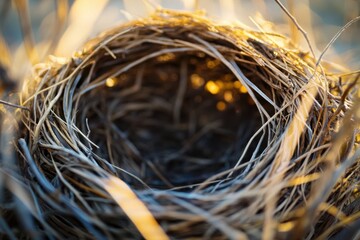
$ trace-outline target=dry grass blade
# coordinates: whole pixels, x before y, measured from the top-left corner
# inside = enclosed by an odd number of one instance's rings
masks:
[[[136,195],[127,184],[115,177],[111,177],[103,181],[104,187],[119,205],[123,209],[126,214],[136,226],[145,239],[164,240],[169,239],[154,218],[142,201],[138,199]]]

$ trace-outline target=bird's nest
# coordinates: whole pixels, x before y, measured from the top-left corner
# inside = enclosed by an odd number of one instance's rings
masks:
[[[198,14],[180,13],[162,10],[143,20],[134,21],[111,30],[90,41],[70,59],[52,57],[49,62],[36,66],[36,76],[26,82],[19,103],[30,111],[22,111],[18,159],[23,183],[30,193],[27,204],[33,220],[28,223],[28,232],[16,233],[20,236],[33,236],[123,239],[127,238],[182,239],[257,239],[263,237],[276,239],[327,238],[359,218],[356,205],[360,201],[356,191],[359,180],[359,161],[355,136],[354,119],[346,116],[353,104],[354,86],[351,81],[340,81],[338,76],[328,74],[310,54],[297,50],[285,37],[275,34],[252,31],[235,26],[219,25]],[[350,125],[343,129],[344,122]]]

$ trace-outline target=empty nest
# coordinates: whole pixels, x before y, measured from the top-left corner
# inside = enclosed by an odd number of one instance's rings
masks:
[[[20,97],[20,104],[30,111],[21,110],[18,147],[19,178],[27,194],[22,217],[15,220],[13,211],[5,211],[4,226],[8,226],[8,232],[18,237],[68,238],[75,236],[82,239],[127,239],[157,237],[144,235],[129,217],[106,187],[106,180],[115,177],[126,183],[151,213],[168,238],[175,239],[322,239],[350,234],[352,225],[359,217],[359,196],[356,189],[359,183],[359,155],[354,116],[346,117],[352,106],[356,91],[355,78],[348,77],[346,81],[339,81],[339,75],[328,74],[311,55],[294,48],[288,39],[280,35],[249,30],[236,26],[220,25],[197,13],[183,13],[161,10],[148,18],[127,23],[103,34],[90,41],[70,59],[51,57],[49,62],[35,66],[36,76],[26,81]]]

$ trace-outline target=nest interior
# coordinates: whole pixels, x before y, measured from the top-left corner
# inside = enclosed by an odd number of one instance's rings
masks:
[[[112,30],[89,42],[82,51],[65,61],[58,58],[37,67],[37,76],[25,85],[20,104],[29,108],[22,116],[24,141],[21,145],[20,163],[25,179],[32,179],[29,183],[37,211],[38,235],[65,237],[75,235],[87,238],[131,238],[140,236],[136,228],[99,182],[110,176],[115,176],[126,182],[146,205],[168,235],[176,239],[193,237],[221,239],[260,238],[266,223],[265,210],[276,192],[272,214],[274,224],[270,231],[279,239],[297,235],[312,237],[329,236],[337,231],[336,219],[325,211],[318,211],[315,217],[303,204],[312,197],[311,180],[293,184],[297,178],[321,172],[323,165],[318,159],[329,151],[332,134],[351,104],[350,96],[341,97],[342,86],[333,78],[316,70],[314,60],[308,55],[292,47],[286,38],[279,35],[246,30],[240,27],[218,25],[199,15],[161,11],[147,19],[135,21]],[[277,167],[275,160],[283,137],[299,106],[308,81],[313,78],[323,81],[306,121],[307,128],[301,133],[296,147],[278,185],[269,185],[276,176],[273,169]],[[320,201],[344,209],[354,197],[353,193],[337,185]],[[291,223],[300,227],[283,229]],[[355,164],[350,172],[358,171],[359,165]],[[350,175],[347,182],[354,182],[355,175]],[[315,231],[310,231],[310,226],[315,226]],[[342,110],[336,111],[341,102]]]
[[[111,165],[126,171],[121,171],[109,168],[108,171],[115,173],[131,185],[141,187],[144,183],[150,187],[165,189],[173,189],[180,186],[184,191],[188,185],[192,186],[233,167],[239,159],[251,136],[259,129],[261,122],[261,117],[246,90],[230,71],[216,59],[207,57],[200,50],[178,54],[167,53],[141,63],[136,67],[115,78],[108,78],[104,86],[92,90],[79,99],[79,108],[77,121],[82,132],[91,131],[89,137],[99,148],[94,148],[94,153],[109,161]],[[146,49],[157,52],[167,48],[151,43],[146,45]],[[248,159],[255,148],[253,143],[244,159]],[[116,65],[117,59],[107,59],[107,62]]]

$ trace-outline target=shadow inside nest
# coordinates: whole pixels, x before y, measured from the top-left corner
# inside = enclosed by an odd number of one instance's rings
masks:
[[[147,187],[170,190],[189,191],[206,180],[218,174],[217,181],[226,180],[231,170],[245,151],[243,163],[249,160],[254,153],[261,153],[266,146],[265,141],[259,142],[259,136],[247,147],[249,140],[263,124],[258,109],[245,88],[236,78],[219,60],[208,57],[201,52],[191,54],[166,54],[147,62],[115,78],[108,79],[105,86],[93,90],[83,96],[79,104],[78,121],[82,133],[90,130],[89,137],[98,147],[93,152],[101,157],[108,160],[112,167],[105,167],[108,171],[112,172],[136,189],[143,189]],[[262,102],[269,112],[273,111],[270,105]],[[238,177],[244,169],[234,171]]]

